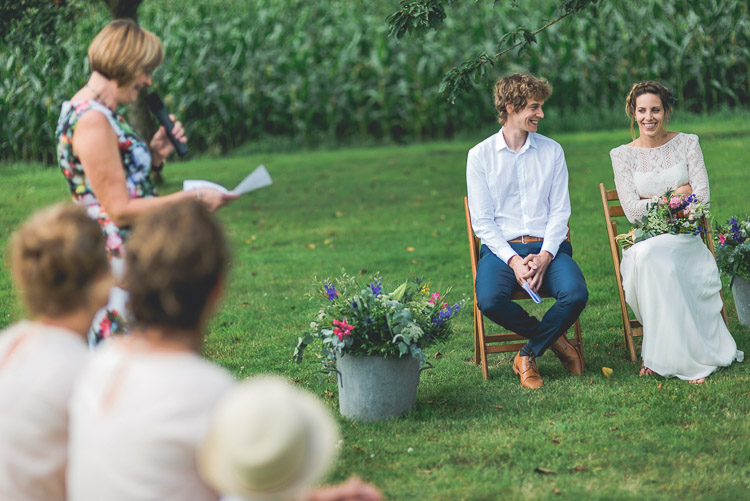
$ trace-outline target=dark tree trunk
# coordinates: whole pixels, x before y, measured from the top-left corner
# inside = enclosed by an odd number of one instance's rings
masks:
[[[142,89],[136,102],[128,106],[128,120],[138,135],[148,143],[156,132],[157,126],[146,104],[145,97],[148,89]],[[112,19],[117,19],[128,18],[138,22],[137,11],[143,0],[102,0],[109,10],[111,14]],[[152,170],[154,181],[161,185],[163,181],[161,174]]]
[[[142,1],[143,0],[102,0],[109,10],[113,19],[130,18],[137,22],[137,10]]]

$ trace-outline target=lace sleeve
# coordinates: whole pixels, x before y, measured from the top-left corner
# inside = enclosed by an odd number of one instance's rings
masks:
[[[699,200],[705,203],[710,202],[710,195],[708,177],[701,148],[700,148],[698,136],[690,134],[687,141],[686,148],[686,154],[689,182],[694,193]]]
[[[614,175],[615,184],[621,204],[627,218],[631,223],[642,218],[646,211],[649,200],[641,200],[634,183],[632,168],[632,163],[623,147],[619,147],[611,150],[610,154]]]

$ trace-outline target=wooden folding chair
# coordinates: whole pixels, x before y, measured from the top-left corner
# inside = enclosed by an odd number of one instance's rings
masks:
[[[619,294],[624,337],[631,361],[636,361],[637,357],[635,349],[634,337],[641,337],[643,333],[643,327],[637,319],[631,317],[625,298],[620,269],[622,254],[620,247],[616,242],[617,230],[617,222],[612,219],[618,217],[625,218],[625,214],[619,202],[619,197],[616,190],[607,190],[602,182],[600,184],[600,190],[603,209],[617,286]],[[702,236],[703,241],[715,257],[714,247],[710,225],[705,215],[701,224],[707,230]],[[722,303],[722,316],[728,326],[728,321],[724,304],[723,293],[720,292]]]
[[[487,355],[491,353],[516,352],[524,345],[527,339],[512,332],[502,332],[495,334],[485,334],[483,315],[477,305],[476,287],[475,287],[480,247],[480,241],[473,232],[468,203],[468,198],[464,196],[464,202],[472,270],[472,281],[474,293],[474,338],[475,358],[474,363],[482,366],[483,379],[488,380],[488,368]],[[574,324],[574,338],[567,338],[578,351],[585,367],[580,322],[577,318]],[[531,300],[524,290],[519,289],[511,294],[511,300]],[[543,298],[552,296],[548,294],[540,294]],[[512,341],[524,341],[519,344]],[[567,332],[563,335],[567,336]]]

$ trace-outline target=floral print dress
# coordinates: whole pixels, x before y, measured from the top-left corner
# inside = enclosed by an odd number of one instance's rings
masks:
[[[149,175],[151,168],[151,154],[148,144],[139,138],[123,116],[95,100],[85,100],[77,103],[64,102],[62,108],[56,131],[57,151],[58,162],[69,187],[73,200],[86,208],[89,215],[99,223],[106,237],[106,249],[116,278],[121,280],[124,269],[123,262],[125,249],[124,245],[129,233],[129,228],[116,226],[97,199],[84,172],[80,160],[73,150],[72,140],[76,125],[85,112],[91,111],[105,114],[117,137],[122,165],[126,176],[126,188],[130,198],[144,198],[158,196]],[[97,314],[89,334],[90,344],[94,345],[113,334],[127,332],[127,293],[118,287],[114,287],[108,305]]]

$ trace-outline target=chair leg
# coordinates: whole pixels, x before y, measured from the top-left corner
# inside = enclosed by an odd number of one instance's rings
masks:
[[[581,359],[582,364],[585,371],[585,359],[584,355],[582,339],[581,330],[580,319],[576,319],[576,321],[574,324],[574,331],[577,344],[578,353]]]
[[[479,366],[480,362],[480,352],[479,345],[480,341],[479,336],[479,315],[481,315],[475,305],[474,310],[474,364]]]
[[[488,372],[488,367],[486,347],[485,340],[484,325],[483,318],[480,311],[476,310],[479,312],[479,316],[477,318],[477,323],[478,342],[480,354],[480,359],[482,368],[482,372],[484,380],[488,380],[489,375]]]
[[[635,350],[634,341],[628,320],[628,324],[625,324],[624,329],[625,340],[627,348],[628,348],[631,362],[637,361],[637,358]]]

